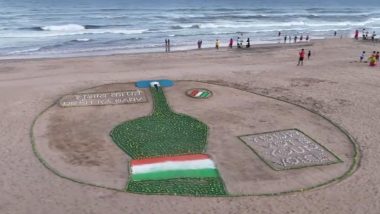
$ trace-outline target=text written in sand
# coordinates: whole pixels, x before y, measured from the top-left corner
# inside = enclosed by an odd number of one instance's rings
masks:
[[[60,106],[65,107],[90,106],[107,105],[128,104],[148,102],[147,101],[146,97],[143,91],[139,90],[131,90],[127,91],[117,92],[95,93],[77,94],[64,96],[59,102]]]
[[[268,164],[276,170],[280,170],[304,167],[311,166],[332,164],[338,162],[338,159],[326,149],[298,130],[285,130],[268,133],[264,133],[239,137],[250,147]]]

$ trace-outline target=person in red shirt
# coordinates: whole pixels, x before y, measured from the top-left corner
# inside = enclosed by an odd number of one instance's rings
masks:
[[[305,54],[305,52],[303,48],[299,53],[299,60],[297,66],[301,65],[302,66],[303,66],[303,62]]]
[[[233,39],[231,38],[229,43],[229,47],[232,48],[233,46]]]

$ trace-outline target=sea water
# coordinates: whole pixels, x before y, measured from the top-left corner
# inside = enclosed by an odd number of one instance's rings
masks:
[[[80,56],[135,52],[163,51],[166,38],[171,40],[172,50],[196,49],[198,40],[203,40],[203,47],[213,47],[216,39],[220,40],[222,46],[227,46],[229,38],[235,39],[239,36],[245,39],[249,37],[252,44],[265,43],[277,43],[283,40],[283,36],[310,35],[311,40],[332,37],[337,30],[337,37],[346,37],[353,36],[353,30],[366,28],[370,35],[375,31],[380,35],[380,0],[357,1],[347,0],[303,0],[240,0],[107,0],[0,0],[0,58],[54,57],[69,56]],[[279,30],[283,34],[278,37]]]

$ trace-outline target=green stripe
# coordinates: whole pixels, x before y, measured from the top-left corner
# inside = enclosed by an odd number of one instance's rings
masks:
[[[159,180],[177,178],[195,178],[214,177],[218,177],[218,171],[215,169],[195,169],[193,170],[180,170],[164,171],[147,173],[133,174],[131,175],[133,181],[146,180]]]
[[[204,92],[199,96],[202,97],[206,97],[210,94],[208,92]]]

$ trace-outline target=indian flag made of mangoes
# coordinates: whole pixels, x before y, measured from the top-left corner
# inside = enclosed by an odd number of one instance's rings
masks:
[[[131,160],[131,178],[133,181],[156,180],[160,180],[180,178],[203,178],[218,177],[219,175],[214,163],[207,154],[195,154],[193,155],[171,156],[165,157],[151,158],[135,160]]]

